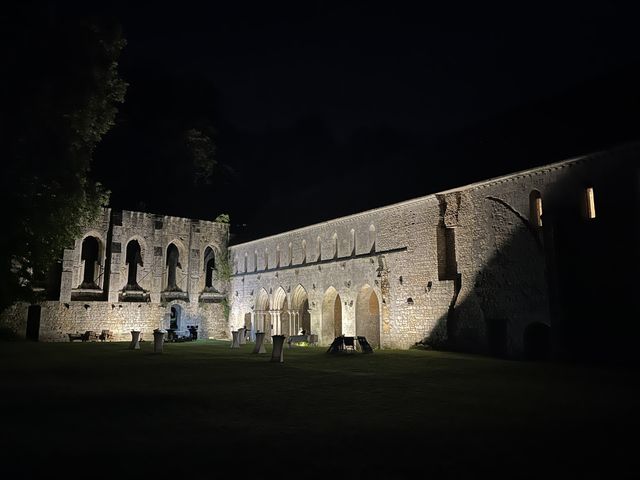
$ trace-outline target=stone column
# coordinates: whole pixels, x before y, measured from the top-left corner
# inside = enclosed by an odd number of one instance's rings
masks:
[[[318,335],[318,341],[321,345],[325,340],[322,336],[322,328],[321,330],[322,322],[321,308],[317,308],[315,309],[309,310],[310,316],[311,333]],[[329,344],[333,339],[333,338],[329,339]]]
[[[356,310],[355,301],[352,299],[345,299],[346,303],[343,308],[342,313],[342,326],[343,332],[345,336],[356,336],[356,319],[355,321]]]
[[[131,330],[132,339],[130,345],[129,344],[129,349],[140,349],[140,345],[139,342],[140,338],[140,334],[141,332],[137,330]]]
[[[259,331],[263,332],[265,331],[264,326],[264,315],[262,311],[255,311],[254,315],[256,319],[256,332]]]
[[[246,344],[246,329],[245,327],[241,327],[238,331],[239,341],[239,345],[243,345]]]
[[[232,331],[232,343],[230,348],[240,348],[239,341],[239,331],[235,330],[237,331]]]
[[[154,353],[162,353],[163,349],[164,338],[166,333],[166,331],[160,329],[156,329],[153,331],[154,341]]]
[[[256,317],[255,312],[251,312],[251,316],[250,335],[250,341],[255,342],[256,324]]]
[[[283,354],[284,350],[283,348],[285,337],[284,335],[273,335],[272,337],[273,343],[273,347],[271,359],[271,362],[276,362],[283,363]]]
[[[265,333],[263,332],[257,332],[256,335],[256,343],[254,349],[251,353],[266,353],[266,350],[264,344],[264,339]]]

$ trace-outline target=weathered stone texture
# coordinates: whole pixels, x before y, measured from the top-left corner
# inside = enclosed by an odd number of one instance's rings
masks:
[[[531,190],[538,190],[544,198],[549,188],[567,174],[588,166],[568,161],[354,215],[231,247],[236,272],[231,281],[231,329],[239,328],[256,309],[256,297],[262,288],[269,297],[269,311],[282,315],[283,307],[274,303],[274,294],[281,286],[287,294],[286,307],[291,305],[290,293],[300,284],[307,292],[313,329],[321,334],[321,343],[328,344],[334,333],[354,334],[357,317],[355,303],[360,290],[371,285],[379,302],[379,328],[382,347],[407,348],[422,341],[438,344],[449,344],[471,352],[492,350],[491,328],[505,328],[503,354],[516,357],[522,353],[524,328],[533,322],[550,323],[542,236],[529,221]],[[330,287],[337,289],[342,305],[342,332],[325,328],[327,322],[333,322],[333,315],[322,311],[323,299]],[[452,271],[445,279],[437,264],[453,260]]]
[[[230,331],[245,326],[266,332],[265,341],[273,334],[291,334],[303,329],[318,336],[321,344],[328,345],[338,334],[355,335],[364,332],[383,348],[409,348],[418,342],[514,357],[523,355],[525,330],[532,325],[550,326],[551,320],[547,262],[543,232],[534,217],[533,200],[538,195],[543,201],[542,221],[566,210],[572,215],[580,210],[585,186],[606,171],[610,158],[596,155],[545,166],[310,226],[228,248],[234,274],[229,282],[214,277],[213,289],[205,290],[205,251],[210,246],[218,259],[227,247],[228,224],[124,211],[111,222],[109,210],[76,242],[74,249],[65,250],[60,301],[42,303],[41,340],[62,340],[67,332],[109,328],[125,340],[129,329],[140,328],[146,333],[166,323],[170,306],[179,304],[186,319],[200,326],[201,336],[230,339]],[[90,234],[102,241],[98,262],[108,279],[99,281],[104,299],[73,300],[90,292],[78,291],[83,269],[81,254],[82,240]],[[148,297],[145,302],[122,302],[127,279],[126,250],[131,239],[139,241],[143,263],[138,272],[138,283]],[[172,242],[180,252],[176,283],[181,292],[168,292],[167,248]],[[3,313],[3,323],[20,332],[25,332],[27,306],[15,306]],[[225,294],[230,308],[230,318],[225,320],[221,301]]]
[[[114,339],[129,340],[131,329],[140,329],[145,339],[150,339],[154,328],[168,328],[171,307],[180,307],[179,329],[186,334],[186,325],[198,325],[198,335],[203,338],[229,338],[229,330],[222,302],[227,297],[228,281],[213,274],[212,289],[205,289],[205,264],[200,264],[208,247],[212,248],[218,262],[223,260],[228,241],[228,224],[165,216],[132,211],[112,212],[105,208],[102,214],[92,225],[87,225],[82,236],[76,240],[74,248],[65,250],[62,270],[60,301],[41,302],[39,341],[68,341],[67,334],[75,332],[110,330],[114,333]],[[85,265],[82,259],[82,245],[87,236],[98,239],[98,263],[100,267],[96,273],[96,289],[81,289]],[[16,304],[2,314],[2,323],[23,336],[26,331],[28,304]],[[138,266],[136,280],[140,290],[126,291],[129,267],[126,261],[127,246],[133,239],[139,243],[142,265]],[[167,262],[167,249],[172,242],[179,250],[179,262],[176,275],[179,292],[166,292],[168,271]]]

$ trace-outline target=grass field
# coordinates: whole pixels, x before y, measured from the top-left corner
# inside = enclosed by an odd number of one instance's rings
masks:
[[[127,343],[0,343],[1,448],[5,478],[42,478],[54,472],[91,478],[167,477],[176,478],[264,478],[272,475],[289,478],[475,478],[488,474],[495,478],[632,478],[638,473],[638,379],[636,371],[562,364],[507,361],[472,355],[418,350],[381,350],[371,354],[327,355],[324,348],[286,348],[284,364],[270,362],[270,355],[251,355],[252,345],[230,350],[228,342],[202,341],[165,345],[164,354],[152,354],[152,343],[143,342],[141,350],[129,350]]]

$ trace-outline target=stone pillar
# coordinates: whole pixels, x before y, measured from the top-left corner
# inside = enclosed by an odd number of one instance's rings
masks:
[[[232,343],[230,348],[240,348],[239,341],[239,331],[235,330],[236,331],[232,331]]]
[[[285,337],[284,335],[273,335],[272,337],[273,343],[273,347],[271,359],[271,362],[276,362],[283,363],[283,354],[284,350],[283,348]]]
[[[254,349],[251,353],[266,353],[266,350],[264,344],[264,339],[265,333],[263,332],[257,332],[256,335],[256,343]]]
[[[245,345],[246,343],[246,329],[245,327],[241,327],[238,331],[239,341],[239,345]]]
[[[294,313],[290,310],[289,312],[288,310],[289,324],[289,336],[291,336],[297,334],[297,331],[294,331],[295,326],[295,322],[293,318]]]
[[[129,344],[129,349],[140,349],[140,345],[139,342],[140,338],[140,334],[141,332],[137,330],[131,330],[132,339],[130,345]]]
[[[271,336],[276,335],[280,335],[281,327],[281,312],[276,310],[272,310],[272,317],[273,321],[272,323],[273,327],[272,334]]]
[[[356,313],[356,309],[355,300],[345,298],[346,301],[342,311],[342,324],[343,334],[346,336],[356,336],[356,321],[355,317]]]
[[[250,335],[250,340],[251,342],[255,342],[256,324],[256,316],[254,312],[251,312],[251,316]]]
[[[325,340],[322,336],[322,328],[321,330],[322,322],[321,308],[317,308],[309,311],[310,315],[311,333],[318,335],[318,340],[321,345]],[[334,340],[332,337],[329,341],[329,343]]]
[[[255,325],[256,331],[264,332],[264,315],[262,311],[257,311],[252,315],[254,315],[256,320],[256,324]]]
[[[154,341],[154,353],[162,353],[163,349],[163,345],[166,332],[166,331],[160,329],[156,329],[153,331]]]

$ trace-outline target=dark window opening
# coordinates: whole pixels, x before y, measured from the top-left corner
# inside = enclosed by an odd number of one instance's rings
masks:
[[[176,246],[172,242],[167,249],[167,258],[166,265],[168,270],[167,291],[181,291],[177,284],[177,268],[182,268],[179,262],[179,252]]]
[[[97,289],[99,288],[96,282],[96,272],[99,259],[99,246],[98,239],[90,236],[85,239],[82,244],[81,258],[84,262],[83,280],[79,288],[84,289]]]
[[[207,247],[205,251],[204,259],[205,277],[205,288],[213,288],[213,276],[215,269],[215,256],[214,251],[211,247]]]
[[[178,314],[175,308],[176,307],[171,307],[170,318],[170,329],[175,330],[179,329],[178,328]]]
[[[127,284],[125,288],[127,290],[143,290],[137,283],[137,275],[138,265],[143,266],[140,246],[137,240],[133,240],[128,243],[126,251],[126,263],[128,266],[128,275]]]
[[[215,266],[214,259],[210,259],[206,267],[206,271],[205,284],[206,288],[212,288],[213,286],[213,273],[215,270]]]
[[[437,233],[438,275],[439,273],[439,280],[455,280],[457,272],[456,250],[455,241],[455,228],[439,227]]]

